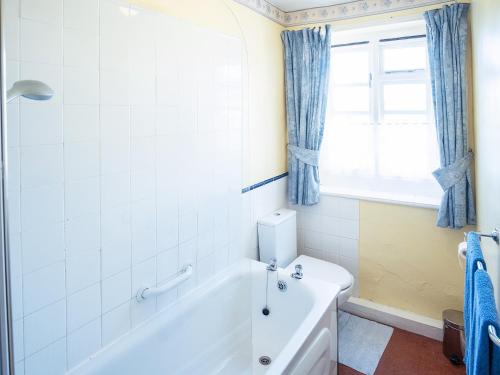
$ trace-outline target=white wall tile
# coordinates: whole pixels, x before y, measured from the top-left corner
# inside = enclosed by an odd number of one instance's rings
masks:
[[[197,259],[201,259],[209,256],[213,253],[214,249],[214,235],[212,231],[206,231],[204,232],[199,234],[197,238]]]
[[[15,100],[7,105],[7,144],[9,148],[14,147],[18,147],[20,144],[20,127],[19,100]]]
[[[97,72],[99,68],[99,37],[95,34],[90,33],[79,30],[65,29],[64,32],[64,65],[67,66],[82,68]]]
[[[57,26],[60,26],[62,22],[62,2],[59,0],[21,0],[21,18],[29,19]]]
[[[114,309],[120,305],[126,302],[130,299],[132,294],[131,289],[131,270],[129,269],[104,280],[103,279],[102,286],[102,308],[103,312],[108,312]]]
[[[75,182],[67,183],[65,193],[65,214],[66,218],[74,218],[88,214],[99,212],[100,206],[100,182],[98,178],[91,178]]]
[[[13,348],[14,362],[18,362],[24,358],[24,324],[23,319],[19,319],[13,322],[12,326],[13,334]]]
[[[339,264],[345,268],[357,279],[359,274],[358,269],[359,271],[358,259],[354,259],[350,257],[346,257],[340,256],[339,260]]]
[[[156,298],[151,298],[140,303],[134,300],[131,301],[131,323],[133,327],[135,327],[148,319],[154,315],[156,311],[157,307],[156,302]]]
[[[132,162],[131,166],[133,175],[149,172],[154,173],[156,166],[156,153],[155,146],[156,142],[154,138],[150,137],[140,137],[133,139],[132,148]]]
[[[100,230],[101,230],[99,213],[96,210],[96,212],[83,215],[83,216],[68,218],[65,224],[65,237],[66,249],[68,253],[98,251],[100,248]]]
[[[65,297],[65,266],[64,262],[59,262],[25,275],[23,282],[23,299],[24,313],[25,315],[30,314],[41,308],[51,304]]]
[[[64,104],[69,105],[97,105],[99,102],[99,71],[85,67],[85,68],[64,67]]]
[[[131,134],[135,137],[152,136],[156,135],[155,113],[156,111],[155,107],[148,103],[148,105],[135,105],[131,107]]]
[[[170,135],[175,134],[178,130],[180,120],[178,107],[174,106],[170,103],[157,109],[156,114],[156,126],[158,135]]]
[[[64,178],[63,171],[63,149],[62,145],[42,145],[40,146],[26,146],[21,149],[21,184],[23,189],[34,188],[49,185],[53,185],[62,183]]]
[[[102,0],[100,3],[100,19],[101,35],[106,36],[119,36],[116,34],[122,34],[122,38],[126,39],[129,35],[128,30],[130,13],[126,11],[130,8],[122,3],[121,4],[112,0]]]
[[[43,222],[51,223],[63,221],[64,199],[63,185],[53,185],[50,186],[32,189],[26,189],[21,192],[21,217],[23,230],[30,231],[34,230]]]
[[[156,253],[156,211],[155,200],[151,199],[148,199],[133,203],[132,208],[132,260],[133,264],[136,264],[155,255]]]
[[[99,0],[87,0],[83,1],[79,0],[63,0],[64,6],[64,27],[81,30],[93,35],[97,35],[99,31]]]
[[[63,222],[55,223],[47,223],[43,222],[33,231],[22,231],[22,246],[23,268],[24,273],[29,273],[44,267],[65,259],[64,226]]]
[[[31,62],[53,64],[62,64],[62,31],[56,26],[24,19],[21,19],[20,28],[20,50],[21,60]]]
[[[64,142],[83,142],[98,141],[100,136],[99,119],[99,110],[98,106],[72,105],[64,105]]]
[[[157,257],[157,280],[159,284],[175,274],[178,270],[180,266],[179,263],[179,250],[177,246],[166,251],[159,253]]]
[[[100,280],[100,256],[99,252],[92,251],[94,252],[78,252],[67,254],[66,264],[67,280],[67,285],[66,290],[68,294],[72,294],[78,291],[94,284]]]
[[[20,186],[20,149],[16,147],[14,148],[8,148],[8,162],[7,179],[7,190],[18,193]]]
[[[25,374],[25,361],[23,360],[14,364],[14,368],[15,374]]]
[[[177,245],[179,242],[179,221],[176,213],[171,214],[170,208],[166,208],[159,203],[157,213],[157,249],[161,251],[165,250]]]
[[[143,173],[139,172],[132,175],[131,186],[132,202],[136,202],[150,198],[156,196],[156,175],[153,170],[153,172],[147,172]]]
[[[103,209],[109,209],[118,206],[122,206],[130,203],[131,185],[131,177],[129,172],[123,172],[125,173],[110,174],[101,177],[101,203]]]
[[[26,146],[62,143],[63,135],[62,114],[62,107],[56,103],[29,101],[22,101],[20,104],[20,137],[21,145]]]
[[[19,60],[19,0],[10,0],[8,1],[4,1],[4,10],[5,14],[4,19],[4,31],[5,35],[4,39],[5,45],[5,51],[6,59],[12,59]],[[9,82],[8,87],[11,83]]]
[[[111,245],[109,245],[105,242],[103,246],[102,253],[102,272],[101,277],[106,278],[116,274],[131,267],[131,251],[130,238],[125,240],[129,241],[122,246],[121,246],[119,242],[117,241]]]
[[[186,242],[179,245],[179,267],[182,268],[190,264],[194,266],[196,262],[196,247],[197,243],[196,240],[191,240]]]
[[[50,344],[64,337],[66,333],[66,304],[64,300],[58,302],[36,312],[24,318],[24,335],[25,353],[27,357]]]
[[[292,208],[297,210],[298,234],[298,247],[299,253],[315,257],[338,264],[344,267],[356,277],[358,276],[359,246],[358,240],[359,236],[359,203],[357,200],[339,197],[329,196],[322,196],[319,204],[311,207],[301,207],[293,206]]]
[[[101,287],[99,283],[97,283],[70,296],[68,298],[67,302],[68,332],[72,332],[97,318],[101,315]]]
[[[12,311],[13,319],[18,319],[23,317],[23,279],[21,275],[15,278],[11,277],[11,295]]]
[[[25,364],[25,375],[63,375],[66,371],[66,337],[53,343],[36,353],[26,359]],[[18,373],[16,369],[16,374]]]
[[[101,173],[105,175],[116,173],[125,172],[130,170],[130,120],[128,107],[118,107],[104,107],[101,111]]]
[[[99,144],[96,142],[86,142],[82,143],[66,143],[64,149],[64,158],[65,180],[68,182],[99,176],[100,172],[99,156],[100,154]]]
[[[187,215],[181,215],[179,221],[179,242],[182,243],[189,240],[193,239],[197,234],[197,214],[189,214]]]
[[[13,278],[17,278],[22,277],[23,271],[23,264],[21,244],[21,234],[18,232],[14,233],[9,233],[9,247],[10,277]]]
[[[97,319],[70,334],[67,339],[68,364],[70,368],[75,366],[82,361],[88,358],[92,354],[96,352],[101,346],[101,319]]]
[[[130,102],[130,89],[128,85],[127,75],[120,71],[110,70],[101,71],[101,91],[100,100],[103,105],[116,106],[127,106]]]
[[[102,211],[101,244],[102,248],[103,264],[102,266],[103,278],[116,274],[118,272],[131,267],[131,233],[130,208],[127,204],[126,206],[119,206],[112,209],[106,209]]]
[[[152,286],[156,285],[156,277],[157,273],[156,264],[156,256],[150,259],[137,265],[132,268],[132,292],[134,296],[138,289],[145,286]]]
[[[102,316],[102,339],[103,345],[107,345],[119,337],[124,334],[130,329],[131,325],[131,321],[130,302],[127,302]]]

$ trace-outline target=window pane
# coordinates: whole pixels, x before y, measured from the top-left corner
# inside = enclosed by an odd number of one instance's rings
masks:
[[[368,175],[373,176],[375,172],[374,153],[374,126],[365,124],[356,124],[345,122],[340,118],[334,117],[325,128],[323,144],[321,151],[321,170],[327,175]]]
[[[379,174],[384,177],[395,177],[414,180],[432,179],[432,173],[438,166],[437,144],[434,129],[430,124],[425,125],[421,124],[384,124],[377,127],[379,145],[377,157],[379,161]]]
[[[427,94],[426,85],[417,83],[418,84],[385,84],[383,87],[383,103],[385,111],[427,111]]]
[[[334,111],[360,111],[362,112],[369,111],[369,105],[370,101],[369,94],[369,86],[335,86],[331,92],[330,98],[331,108]]]
[[[339,47],[332,49],[332,58],[331,62],[332,76],[332,82],[336,84],[363,83],[368,83],[369,79],[369,54],[367,50],[359,50],[359,47]]]
[[[427,65],[427,54],[424,46],[414,46],[410,47],[387,47],[383,48],[383,72],[396,71],[406,71],[411,70],[426,69]]]
[[[426,123],[429,121],[427,113],[415,114],[417,113],[383,113],[383,123],[388,124],[419,124]]]

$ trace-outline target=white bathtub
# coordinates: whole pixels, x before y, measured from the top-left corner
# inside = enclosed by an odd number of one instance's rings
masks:
[[[266,272],[264,264],[246,259],[226,269],[111,345],[103,349],[86,362],[72,370],[70,374],[120,375],[145,374],[149,375],[186,374],[325,374],[330,365],[330,324],[331,310],[337,308],[335,299],[339,291],[339,287],[308,278],[306,272],[303,280],[295,280],[282,270],[269,274],[268,303],[270,314],[264,317],[262,310],[265,304]],[[286,282],[288,287],[286,292],[281,292],[277,287],[277,278]],[[259,358],[264,355],[271,358],[271,364],[266,366],[259,364]]]

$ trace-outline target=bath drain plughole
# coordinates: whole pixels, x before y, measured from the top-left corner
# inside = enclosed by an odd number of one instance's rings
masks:
[[[259,363],[262,365],[267,366],[271,363],[271,358],[267,356],[261,356],[259,359]]]

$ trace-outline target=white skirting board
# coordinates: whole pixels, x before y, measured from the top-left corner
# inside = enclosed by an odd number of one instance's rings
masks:
[[[430,318],[403,310],[375,303],[361,298],[351,297],[340,309],[355,315],[361,317],[414,333],[440,341],[443,339],[443,332],[442,321]]]

